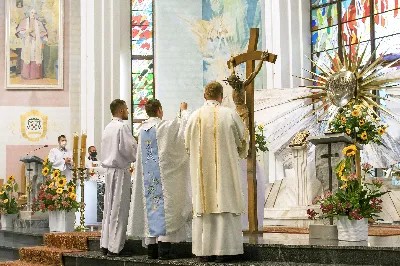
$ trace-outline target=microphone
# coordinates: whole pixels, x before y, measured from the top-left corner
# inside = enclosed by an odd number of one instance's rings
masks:
[[[29,155],[31,153],[46,147],[48,147],[47,143],[46,145],[43,146],[35,149],[27,153],[26,155]]]

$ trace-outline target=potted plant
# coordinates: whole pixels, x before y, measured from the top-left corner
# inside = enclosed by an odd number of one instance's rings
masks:
[[[374,178],[371,183],[366,182],[365,174],[370,173],[372,166],[365,164],[363,166],[364,175],[360,179],[353,170],[354,157],[358,149],[354,144],[344,148],[343,152],[346,157],[340,162],[335,169],[336,176],[341,185],[335,193],[329,192],[322,196],[317,197],[313,201],[313,205],[319,205],[320,210],[308,209],[307,212],[309,219],[321,219],[333,217],[337,217],[338,239],[346,241],[366,241],[368,238],[368,219],[376,217],[382,210],[382,200],[379,198],[387,192],[381,192],[380,189],[383,183],[381,179]]]
[[[12,228],[14,222],[17,217],[19,210],[17,201],[17,197],[18,185],[15,181],[15,177],[12,175],[7,178],[7,182],[0,190],[0,206],[1,220],[2,228]]]
[[[45,183],[41,185],[37,197],[33,198],[33,202],[32,211],[35,212],[41,211],[42,212],[49,211],[49,226],[51,232],[70,232],[74,231],[75,212],[78,209],[79,205],[76,199],[75,188],[76,190],[76,185],[72,180],[67,182],[66,176],[62,175],[60,170],[52,168],[52,164],[46,159],[43,164],[42,174],[46,177]]]

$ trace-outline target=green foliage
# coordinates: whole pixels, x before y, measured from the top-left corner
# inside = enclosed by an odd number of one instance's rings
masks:
[[[382,201],[380,197],[389,191],[381,192],[380,189],[383,183],[382,179],[372,179],[372,183],[366,182],[366,175],[371,175],[372,166],[368,164],[363,164],[364,177],[359,177],[354,173],[352,171],[354,157],[350,156],[339,162],[339,163],[335,169],[335,172],[341,186],[335,193],[329,192],[322,196],[319,196],[312,201],[314,205],[318,204],[320,207],[320,212],[316,212],[313,208],[306,211],[310,219],[335,217],[340,216],[346,216],[351,220],[359,220],[365,218],[372,218],[382,211]],[[351,149],[356,146],[352,145],[344,149],[348,149],[344,153],[351,153]]]
[[[269,151],[268,150],[266,138],[264,135],[264,129],[263,125],[257,125],[259,126],[255,126],[255,140],[256,152],[262,151],[263,152]]]
[[[0,213],[3,214],[16,214],[20,211],[19,210],[17,199],[18,184],[15,181],[14,175],[10,175],[12,176],[9,176],[6,184],[1,188],[0,189]]]

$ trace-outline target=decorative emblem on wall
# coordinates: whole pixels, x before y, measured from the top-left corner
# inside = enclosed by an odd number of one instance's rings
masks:
[[[45,137],[47,133],[48,125],[48,117],[40,112],[36,110],[33,110],[21,115],[21,132],[22,136],[32,142],[36,142]]]

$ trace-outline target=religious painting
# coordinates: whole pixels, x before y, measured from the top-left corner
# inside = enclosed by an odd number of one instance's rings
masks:
[[[48,117],[40,112],[36,110],[32,110],[30,111],[25,113],[20,116],[21,128],[21,133],[23,137],[32,142],[36,142],[45,137],[47,133],[48,125],[47,126],[48,118]]]
[[[6,27],[6,89],[62,89],[63,79],[63,0],[6,0],[6,19],[5,23]]]
[[[219,0],[202,0],[202,20],[195,21],[192,25],[192,30],[198,42],[199,48],[203,56],[203,81],[204,85],[213,80],[221,81],[227,78],[229,74],[227,62],[231,56],[243,53],[247,50],[250,33],[250,28],[260,28],[260,35],[258,45],[258,50],[262,50],[262,8],[264,0],[239,0],[235,1]],[[245,80],[245,63],[238,67],[238,73],[241,79]],[[262,75],[258,75],[255,82],[255,89],[262,89]]]

